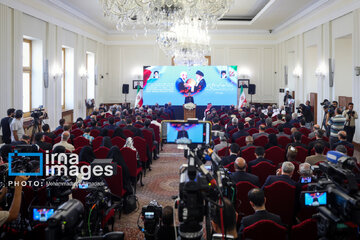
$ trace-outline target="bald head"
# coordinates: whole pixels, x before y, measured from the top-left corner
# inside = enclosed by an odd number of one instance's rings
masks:
[[[241,157],[238,157],[235,161],[235,165],[234,163],[236,171],[245,171],[247,166],[245,159]]]
[[[247,136],[245,140],[247,145],[250,144],[254,143],[253,142],[253,137],[251,136]]]
[[[68,141],[68,140],[70,136],[70,132],[66,131],[65,130],[62,134],[62,141]]]
[[[316,123],[313,127],[314,131],[316,131],[320,129],[320,126],[317,124]]]
[[[338,135],[339,140],[344,141],[346,141],[347,137],[347,135],[345,131],[340,131],[339,130]]]

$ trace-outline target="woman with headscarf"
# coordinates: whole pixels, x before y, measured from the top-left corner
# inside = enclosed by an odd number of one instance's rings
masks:
[[[121,166],[122,170],[123,186],[123,187],[127,192],[127,194],[132,194],[133,192],[133,190],[131,186],[131,183],[129,170],[118,147],[116,146],[112,146],[107,156],[107,158],[112,158],[114,163],[115,161],[117,164],[117,165]]]
[[[266,149],[268,149],[272,147],[277,146],[281,148],[281,147],[278,143],[276,134],[272,133],[273,134],[269,134],[268,137],[268,144],[267,144],[263,147]]]
[[[129,136],[126,140],[126,142],[124,146],[122,147],[127,147],[135,151],[136,151],[137,166],[140,167],[141,165],[140,158],[139,154],[137,150],[134,146],[133,143],[133,139],[130,137]]]
[[[101,146],[102,146],[106,147],[110,149],[112,147],[111,138],[107,136],[103,137],[102,143]]]
[[[64,146],[57,146],[57,148],[56,146],[52,152],[53,154],[56,153],[66,153],[66,150]]]
[[[94,154],[92,147],[88,146],[84,146],[81,150],[79,156],[79,161],[82,162],[86,162],[90,163],[97,157]]]
[[[123,132],[122,128],[118,127],[117,127],[114,132],[112,137],[117,137],[117,136],[122,138],[125,139],[126,139],[126,137],[123,133]]]

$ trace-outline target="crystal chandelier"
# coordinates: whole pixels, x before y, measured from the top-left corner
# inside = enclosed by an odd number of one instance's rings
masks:
[[[117,22],[116,26],[120,31],[131,27],[135,29],[136,25],[144,27],[145,33],[149,30],[153,30],[157,36],[156,40],[160,48],[169,56],[175,56],[176,64],[200,64],[204,60],[204,56],[210,52],[208,29],[214,27],[219,19],[225,15],[229,10],[233,0],[101,0],[103,7],[105,16],[108,16]]]

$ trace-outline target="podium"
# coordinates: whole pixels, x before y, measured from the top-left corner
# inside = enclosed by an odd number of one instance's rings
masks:
[[[189,105],[189,102],[188,104],[184,104],[183,106],[184,114],[184,120],[187,120],[189,118],[196,118],[196,106],[197,105],[193,104],[195,106],[191,109],[190,109],[186,106],[184,105]]]

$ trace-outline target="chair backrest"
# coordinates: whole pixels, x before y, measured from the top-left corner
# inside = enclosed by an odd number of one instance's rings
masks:
[[[296,161],[303,163],[308,155],[308,150],[300,146],[297,146],[296,148],[298,152],[297,153],[296,157]]]
[[[294,240],[301,240],[305,239],[310,240],[314,240],[318,239],[317,232],[317,222],[315,219],[311,218],[291,227],[291,239]]]
[[[239,129],[236,128],[232,129],[232,130],[228,132],[229,136],[230,139],[234,133],[238,131],[237,130]]]
[[[95,139],[98,135],[99,137],[100,131],[96,129],[92,129],[90,132],[90,135],[94,137]]]
[[[247,227],[243,230],[243,238],[241,239],[248,239],[257,240],[268,239],[285,240],[286,238],[287,230],[285,227],[278,224],[270,220],[261,220]]]
[[[285,150],[277,146],[275,146],[270,148],[265,151],[265,158],[272,161],[275,165],[276,166],[284,161],[285,157]]]
[[[230,172],[235,172],[234,162],[231,162],[231,163],[223,167],[227,168]]]
[[[118,136],[117,136],[111,139],[112,146],[113,145],[118,146],[119,150],[120,149],[125,145],[126,142],[127,141],[122,138]]]
[[[269,128],[265,130],[266,133],[271,134],[277,134],[278,132],[278,130],[273,128]]]
[[[146,140],[140,137],[137,136],[133,138],[134,146],[137,150],[139,154],[140,160],[140,161],[145,162],[147,162],[148,158],[146,148]]]
[[[214,145],[216,145],[220,143],[220,138],[218,137],[214,139],[213,140]]]
[[[74,137],[73,142],[75,149],[81,147],[86,146],[90,144],[88,139],[87,139],[82,136],[79,136],[75,138]]]
[[[245,146],[246,145],[246,141],[244,140],[246,140],[246,136],[243,136],[239,138],[234,141],[241,147]]]
[[[249,147],[245,149],[245,150],[241,152],[241,157],[243,157],[246,161],[247,163],[252,160],[256,159],[255,152],[255,148],[257,147],[252,147],[254,146],[250,147]]]
[[[347,150],[347,155],[352,157],[354,153],[354,148],[353,148],[346,146],[345,146]]]
[[[95,150],[94,151],[94,155],[97,157],[95,158],[101,159],[105,159],[107,157],[109,150],[109,148],[102,146],[100,147]]]
[[[263,161],[251,167],[251,173],[259,177],[260,184],[263,185],[265,182],[266,178],[270,175],[275,175],[276,170],[276,166],[269,163],[270,162]]]
[[[307,137],[308,136],[302,135],[301,138],[301,143],[306,144],[304,145],[308,145],[311,141],[312,140]]]
[[[73,136],[74,134],[74,137],[82,136],[83,135],[83,131],[79,129],[74,129],[76,130],[72,130],[71,133]]]
[[[44,136],[44,141],[48,143],[53,144],[53,139],[45,135]]]
[[[55,131],[54,132],[55,135],[57,136],[61,134],[63,133],[61,132],[65,131],[61,128],[62,129],[59,129]]]
[[[155,135],[155,139],[159,144],[160,142],[160,130],[159,126],[158,126],[154,124],[150,124],[150,129],[151,127],[154,131]]]
[[[100,147],[102,142],[103,138],[102,136],[99,136],[95,138],[92,142],[93,149],[95,150]]]
[[[287,145],[287,144],[291,143],[291,139],[285,136],[282,136],[278,137],[278,144],[280,145],[285,149]]]
[[[123,133],[127,138],[129,137],[133,137],[134,135],[135,134],[131,131],[127,129],[125,129],[124,128]]]
[[[249,130],[248,129],[248,133],[252,136],[254,134],[259,132],[258,129],[253,128]]]
[[[291,135],[291,129],[289,128],[284,128],[283,131],[285,134]]]
[[[120,198],[122,197],[124,192],[123,187],[123,177],[122,170],[121,166],[117,165],[117,171],[116,175],[113,175],[109,177],[105,177],[105,180],[109,187],[112,194],[113,194]]]
[[[108,136],[111,137],[113,136],[114,130],[110,129],[108,129]]]
[[[141,130],[145,140],[146,140],[146,142],[150,150],[151,152],[153,148],[153,139],[152,132],[148,130],[144,129],[142,130]]]
[[[244,216],[250,215],[254,213],[254,211],[249,202],[248,197],[248,192],[252,189],[258,187],[247,181],[241,181],[236,184],[236,209],[236,210],[239,214],[240,213],[244,214]]]
[[[295,169],[291,178],[295,181],[297,181],[295,182],[299,181],[300,177],[299,171],[298,173],[300,163],[297,161],[291,161],[291,163],[293,163],[295,167]]]
[[[295,123],[292,125],[296,128],[300,128],[300,124],[299,123]]]
[[[53,142],[55,143],[53,144],[59,143],[61,140],[61,136],[59,136],[55,138]]]
[[[225,147],[221,149],[218,151],[218,156],[220,157],[224,157],[229,155],[229,147]]]
[[[83,147],[79,147],[77,148],[72,152],[79,155]]]
[[[300,132],[307,137],[308,137],[308,136],[311,131],[308,129],[304,127],[302,127],[297,130]]]
[[[122,155],[129,170],[130,176],[132,177],[136,177],[137,163],[136,155],[136,151],[133,150],[127,147],[124,147],[120,150]]]
[[[292,225],[294,214],[295,198],[295,194],[296,188],[288,183],[281,181],[277,181],[265,187],[264,190],[266,198],[266,209],[270,212],[277,214],[281,217],[283,223],[290,225]]]
[[[143,125],[137,124],[136,124],[133,126],[140,129],[143,128]]]
[[[264,147],[268,142],[268,137],[266,136],[261,136],[257,138],[254,140],[254,145],[259,146],[260,146]]]

